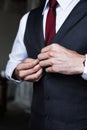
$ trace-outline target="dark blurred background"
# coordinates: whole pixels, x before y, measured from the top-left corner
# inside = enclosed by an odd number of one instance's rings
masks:
[[[46,0],[0,0],[0,130],[27,130],[27,126],[28,127],[31,110],[31,105],[33,89],[32,86],[34,84],[27,82],[23,82],[20,84],[19,85],[15,84],[15,82],[7,80],[5,77],[4,73],[6,66],[8,58],[8,56],[11,50],[14,39],[16,35],[21,17],[28,11],[39,6],[39,5],[45,1]]]

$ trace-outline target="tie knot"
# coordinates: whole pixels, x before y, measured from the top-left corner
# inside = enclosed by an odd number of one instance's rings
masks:
[[[51,8],[55,8],[57,4],[58,4],[56,0],[49,0],[49,4]]]

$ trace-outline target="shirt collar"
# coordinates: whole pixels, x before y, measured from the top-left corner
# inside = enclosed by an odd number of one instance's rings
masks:
[[[68,7],[70,3],[74,1],[78,1],[79,2],[81,0],[57,0],[57,2],[58,2],[60,7],[64,10]],[[48,4],[49,0],[46,0],[45,7],[44,5],[43,14],[45,10],[48,6]]]
[[[57,0],[57,1],[59,4],[63,9],[64,11],[69,5],[70,4],[73,2],[79,1],[78,2],[81,0]]]

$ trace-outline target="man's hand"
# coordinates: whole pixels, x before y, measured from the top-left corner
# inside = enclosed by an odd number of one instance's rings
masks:
[[[19,64],[18,65],[15,69],[14,74],[17,79],[22,80],[33,82],[35,82],[39,81],[39,80],[42,76],[42,69],[39,64],[39,60],[37,59],[33,59],[29,58],[27,59],[23,62]]]
[[[85,56],[80,54],[76,52],[63,47],[58,44],[52,44],[42,49],[40,54],[38,56],[39,61],[40,61],[39,63],[41,67],[45,67],[46,68],[46,72],[58,73],[65,74],[70,74],[68,75],[75,74],[80,74],[82,73],[84,69],[83,62],[85,60]]]

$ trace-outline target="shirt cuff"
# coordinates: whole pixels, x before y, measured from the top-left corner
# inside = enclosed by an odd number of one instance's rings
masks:
[[[86,57],[85,64],[84,71],[82,75],[82,78],[86,80],[87,80],[87,55],[86,53]]]
[[[16,67],[20,62],[17,62],[13,63],[9,61],[7,64],[5,71],[5,77],[9,80],[11,80],[15,82],[15,83],[19,83],[23,81],[20,80],[16,80],[12,78],[12,76],[13,72]]]

